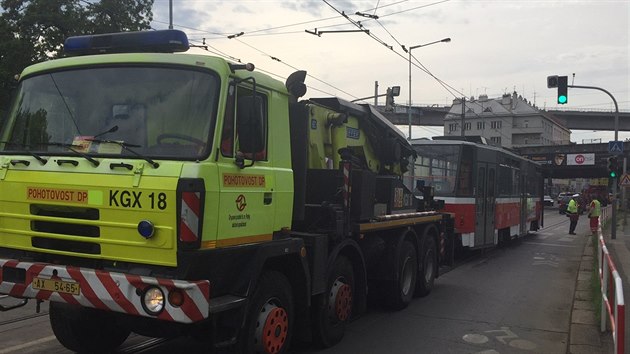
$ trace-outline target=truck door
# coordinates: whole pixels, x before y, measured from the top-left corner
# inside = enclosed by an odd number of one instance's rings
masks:
[[[477,166],[477,192],[475,197],[476,211],[475,247],[482,247],[494,244],[494,224],[495,202],[495,184],[496,168],[488,163],[479,163]]]
[[[268,115],[267,95],[259,89],[254,96],[252,90],[230,84],[217,160],[218,164],[218,178],[219,198],[217,247],[235,245],[270,240],[272,235],[275,211],[274,198],[274,179],[271,158],[267,153]],[[256,122],[252,115],[262,114],[261,120]],[[257,114],[252,113],[257,110]]]

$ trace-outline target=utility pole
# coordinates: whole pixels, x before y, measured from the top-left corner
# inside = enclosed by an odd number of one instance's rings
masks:
[[[169,29],[173,29],[173,7],[172,0],[169,0]]]
[[[465,106],[466,98],[464,97],[462,97],[462,106],[461,125],[461,136],[462,138],[465,137],[465,132],[464,128],[465,124]]]
[[[375,81],[375,85],[374,98],[374,105],[375,107],[378,106],[378,81]]]

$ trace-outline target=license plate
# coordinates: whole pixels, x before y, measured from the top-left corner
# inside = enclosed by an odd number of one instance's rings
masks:
[[[55,292],[76,295],[80,295],[80,287],[79,283],[62,281],[61,280],[47,279],[37,278],[33,278],[32,285],[34,289],[42,290],[46,290]]]

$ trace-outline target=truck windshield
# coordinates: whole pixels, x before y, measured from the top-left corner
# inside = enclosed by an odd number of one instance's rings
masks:
[[[0,152],[12,154],[33,153],[44,155],[61,155],[73,153],[59,144],[69,144],[76,150],[92,156],[122,156],[137,159],[145,157],[161,158],[197,159],[210,153],[216,113],[218,94],[218,77],[208,72],[165,67],[134,67],[103,67],[51,72],[24,79],[18,87],[14,103],[0,129]]]

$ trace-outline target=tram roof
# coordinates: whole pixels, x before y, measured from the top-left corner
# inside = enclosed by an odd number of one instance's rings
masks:
[[[507,154],[517,158],[529,161],[537,165],[542,166],[539,162],[531,160],[520,155],[511,150],[502,147],[498,147],[493,145],[484,144],[468,141],[449,139],[430,140],[428,139],[411,139],[410,142],[412,146],[421,145],[432,145],[436,146],[455,145],[464,145],[473,146],[479,148],[490,150]]]

